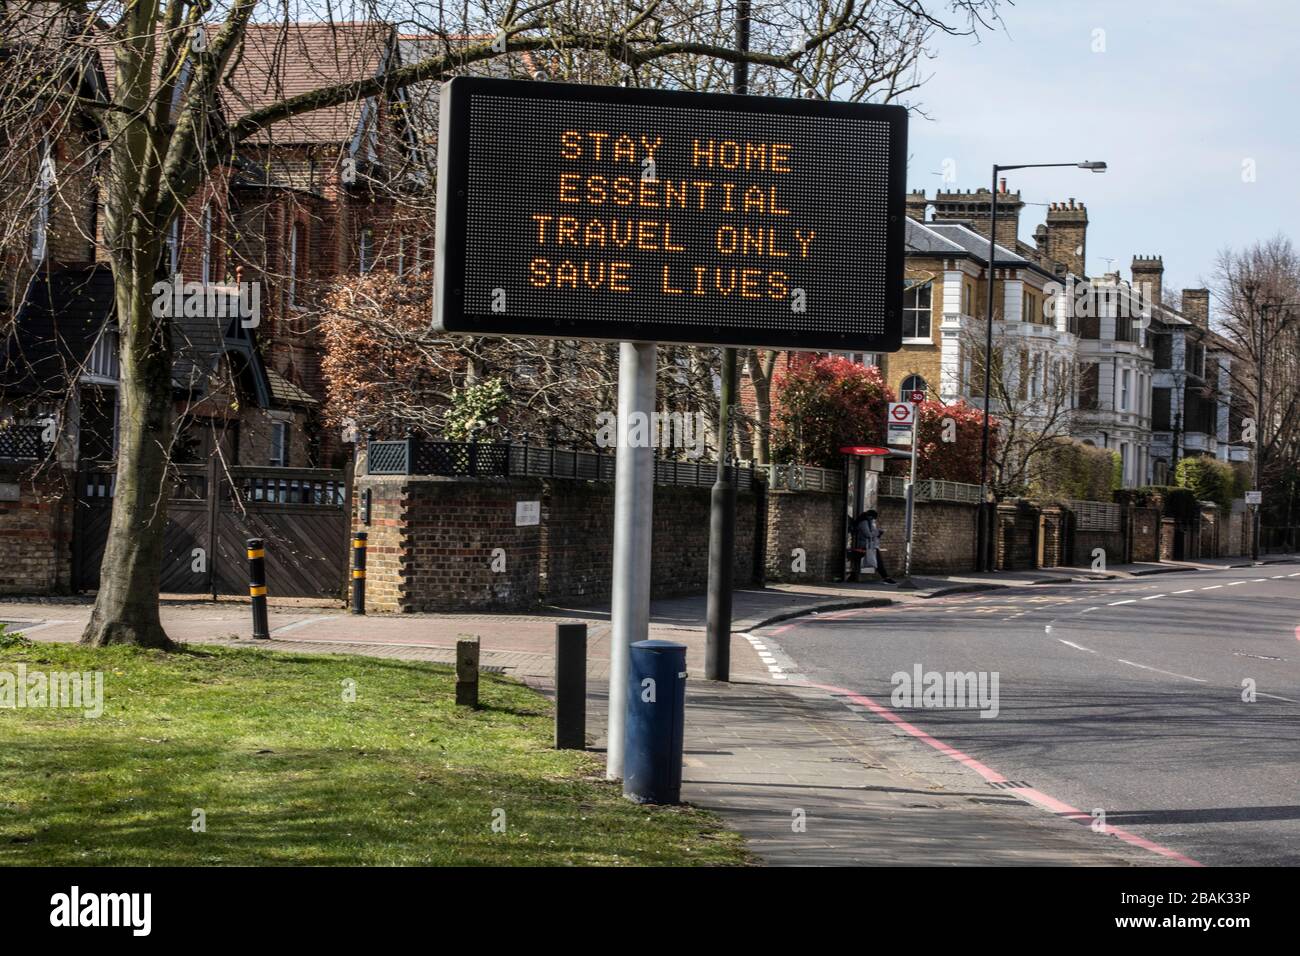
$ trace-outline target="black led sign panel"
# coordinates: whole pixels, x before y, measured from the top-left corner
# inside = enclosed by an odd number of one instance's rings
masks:
[[[900,347],[903,278],[906,112],[902,107],[460,77],[443,87],[440,124],[435,326],[448,333],[745,346],[826,351],[895,351]]]

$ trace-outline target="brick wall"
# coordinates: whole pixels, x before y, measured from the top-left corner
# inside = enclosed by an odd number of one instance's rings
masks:
[[[1040,510],[1029,502],[1021,500],[1011,500],[1000,503],[997,510],[996,537],[996,565],[999,570],[1017,570],[1032,569],[1038,567],[1038,530]]]
[[[823,582],[836,579],[844,567],[845,547],[841,537],[844,532],[841,522],[841,496],[837,494],[783,491],[770,493],[767,499],[768,511],[766,533],[765,573],[768,580],[778,582]],[[804,571],[795,571],[795,548],[804,550]]]
[[[613,484],[536,479],[464,480],[424,477],[362,477],[357,479],[353,528],[368,532],[367,609],[378,611],[519,611],[540,603],[584,605],[604,602],[610,597],[613,535]],[[666,597],[704,592],[707,582],[710,488],[656,486],[652,549],[652,597]],[[752,581],[756,502],[752,494],[737,495],[734,582],[742,585]],[[541,505],[541,524],[516,528],[516,502],[537,500]],[[371,495],[371,524],[362,525],[358,516],[367,490]],[[504,551],[505,570],[493,570],[493,551],[498,548]]]
[[[0,545],[0,594],[64,593],[70,590],[72,519],[70,501],[70,482],[62,473],[46,474],[34,479],[30,471],[10,464],[0,463]],[[18,500],[9,500],[16,484],[18,488]]]
[[[1065,528],[1065,517],[1061,507],[1054,505],[1047,505],[1042,508],[1043,567],[1055,567],[1066,563],[1064,552]]]
[[[913,544],[913,572],[921,574],[932,573],[952,573],[971,570],[975,563],[976,505],[961,503],[922,501],[916,504]],[[888,571],[893,574],[902,572],[905,545],[904,502],[901,498],[881,497],[876,506],[884,533],[883,543]]]
[[[1162,522],[1160,510],[1156,508],[1139,508],[1132,509],[1130,520],[1130,526],[1132,542],[1131,559],[1135,562],[1153,562],[1160,560],[1160,539]]]

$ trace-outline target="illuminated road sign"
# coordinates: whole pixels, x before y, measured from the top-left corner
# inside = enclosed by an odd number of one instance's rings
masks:
[[[653,341],[818,350],[896,351],[901,342],[906,112],[900,107],[460,77],[444,85],[441,108],[435,324],[443,332],[625,341]]]

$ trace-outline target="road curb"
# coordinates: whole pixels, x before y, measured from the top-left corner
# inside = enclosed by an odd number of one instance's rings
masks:
[[[738,628],[733,627],[733,633],[741,633],[762,628],[796,618],[842,610],[890,606],[898,602],[888,598],[874,598],[848,601],[832,602],[786,611]]]

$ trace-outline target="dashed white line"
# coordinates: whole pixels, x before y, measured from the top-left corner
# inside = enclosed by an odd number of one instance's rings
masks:
[[[1293,703],[1300,703],[1300,702],[1293,699],[1256,691],[1257,695],[1260,696]]]
[[[1165,594],[1157,594],[1144,597],[1140,600],[1147,601],[1159,598],[1166,596]]]
[[[1249,582],[1243,580],[1238,581],[1234,581],[1227,584],[1228,587],[1241,585]]]
[[[1137,599],[1128,599],[1114,602],[1110,602],[1107,606],[1117,606],[1131,603],[1135,603]]]
[[[1062,643],[1079,650],[1090,653],[1097,653],[1093,650],[1082,646],[1067,640],[1057,638]]]
[[[1194,588],[1187,589],[1172,592],[1172,594],[1177,595],[1182,594],[1191,593],[1197,589]]]
[[[1201,588],[1202,591],[1217,589],[1224,587],[1224,585],[1212,585],[1214,586],[1209,586]]]
[[[1184,679],[1203,683],[1207,682],[1206,680],[1176,673],[1122,659],[1116,659],[1118,662],[1139,668],[1148,670]]]

